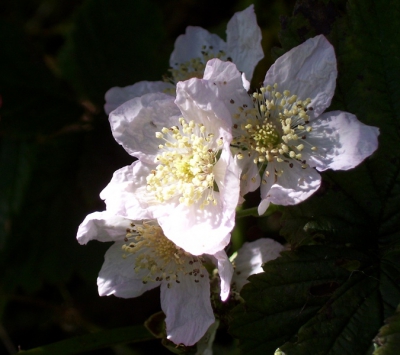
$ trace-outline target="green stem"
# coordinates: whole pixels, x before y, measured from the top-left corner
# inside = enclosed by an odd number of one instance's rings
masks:
[[[252,208],[244,209],[236,211],[236,218],[242,218],[248,216],[252,216],[259,217],[258,211],[258,207],[254,207]]]

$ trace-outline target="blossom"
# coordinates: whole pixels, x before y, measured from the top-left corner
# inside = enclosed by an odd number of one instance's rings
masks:
[[[329,169],[338,170],[347,170],[355,167],[377,149],[379,129],[362,123],[353,114],[342,111],[324,112],[331,102],[336,87],[337,67],[334,48],[323,35],[319,35],[294,48],[279,58],[267,72],[263,86],[250,97],[238,82],[239,73],[234,74],[233,64],[215,60],[208,62],[204,76],[207,80],[224,79],[230,84],[235,81],[236,85],[227,85],[225,92],[219,92],[219,97],[229,108],[233,117],[232,144],[238,164],[242,167],[241,186],[241,196],[261,186],[261,202],[258,209],[259,214],[263,214],[271,202],[280,205],[293,205],[305,200],[319,188],[321,181],[318,171]]]
[[[231,231],[235,222],[235,211],[239,197],[240,185],[239,181],[240,169],[234,162],[230,149],[231,136],[230,132],[231,126],[230,115],[225,106],[215,98],[215,91],[220,86],[195,78],[177,84],[177,98],[161,93],[150,93],[126,102],[111,113],[109,118],[114,138],[133,156],[139,159],[130,166],[118,170],[109,184],[101,194],[107,205],[108,210],[130,219],[157,219],[166,236],[180,247],[194,255],[213,254],[221,250],[229,243]],[[226,121],[217,117],[227,117]]]
[[[233,261],[235,268],[232,283],[238,293],[247,282],[248,284],[248,277],[251,275],[263,272],[262,265],[271,260],[273,260],[280,256],[280,252],[284,250],[284,246],[270,238],[262,238],[252,242],[245,242],[242,247],[238,250],[237,254]]]
[[[138,297],[147,291],[159,286],[161,290],[160,296],[162,309],[166,315],[166,324],[167,338],[177,344],[183,343],[188,346],[195,344],[206,332],[210,325],[214,323],[215,319],[211,306],[209,274],[204,265],[208,261],[215,263],[218,267],[221,283],[221,300],[226,300],[229,294],[230,284],[233,268],[225,252],[221,251],[213,255],[204,255],[196,256],[189,254],[165,237],[161,228],[155,220],[133,221],[104,211],[89,214],[78,228],[77,238],[80,244],[85,244],[89,241],[95,239],[104,242],[113,241],[114,243],[105,254],[105,260],[97,278],[98,289],[100,296],[113,295],[124,298]]]
[[[132,98],[153,92],[162,92],[175,94],[175,85],[179,82],[195,77],[202,78],[207,61],[212,58],[218,58],[234,62],[239,70],[244,73],[244,85],[250,85],[247,80],[251,80],[256,65],[264,56],[261,44],[261,31],[257,24],[257,20],[254,11],[255,6],[251,5],[243,11],[235,13],[228,23],[226,31],[227,37],[226,42],[216,35],[200,27],[188,26],[185,33],[177,38],[170,58],[171,76],[167,81],[158,81],[154,82],[144,81],[125,87],[114,87],[107,91],[105,97],[106,103],[104,107],[106,113],[108,114],[120,105]]]

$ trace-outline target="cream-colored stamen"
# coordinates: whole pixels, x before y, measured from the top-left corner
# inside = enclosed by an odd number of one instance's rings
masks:
[[[275,82],[273,86],[269,85],[260,88],[260,91],[252,94],[253,102],[253,107],[245,107],[239,106],[236,114],[234,115],[234,119],[241,120],[241,124],[235,124],[233,129],[237,131],[231,145],[239,149],[237,155],[238,159],[243,158],[244,152],[250,155],[253,154],[253,160],[255,164],[259,165],[259,171],[264,169],[266,164],[273,161],[280,163],[289,164],[292,168],[294,163],[301,164],[302,168],[307,167],[306,161],[302,159],[302,153],[306,147],[313,152],[317,151],[317,147],[311,145],[307,141],[307,135],[312,132],[312,128],[309,124],[310,118],[306,111],[313,109],[308,106],[311,104],[311,99],[300,100],[297,95],[292,95],[289,90],[277,91],[278,86]],[[280,170],[274,174],[279,177],[284,171]]]
[[[143,272],[142,282],[144,283],[160,281],[164,281],[168,282],[168,288],[172,288],[174,283],[180,283],[182,277],[190,277],[195,282],[199,282],[199,279],[204,277],[207,271],[203,265],[203,258],[200,256],[193,256],[177,246],[165,236],[160,226],[150,221],[144,221],[140,224],[131,224],[131,228],[128,228],[125,240],[126,244],[122,245],[123,257],[126,258],[136,253],[134,272]]]
[[[156,158],[159,164],[147,177],[147,189],[154,193],[156,199],[160,202],[165,202],[176,196],[179,196],[179,202],[188,205],[201,201],[200,207],[203,208],[210,203],[214,204],[218,203],[214,197],[214,177],[213,168],[217,161],[220,149],[223,144],[223,138],[215,138],[213,134],[207,134],[204,125],[191,121],[187,123],[184,118],[180,118],[180,127],[163,128],[161,132],[156,132],[156,137],[165,141]]]

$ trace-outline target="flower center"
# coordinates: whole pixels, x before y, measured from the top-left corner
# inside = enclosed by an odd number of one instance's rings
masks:
[[[203,278],[207,271],[203,265],[203,261],[202,257],[192,255],[177,246],[165,236],[160,226],[149,221],[143,221],[142,225],[131,223],[131,228],[127,229],[127,233],[125,239],[126,244],[121,247],[124,252],[123,257],[125,258],[132,254],[137,254],[134,269],[136,273],[142,270],[148,271],[142,279],[142,283],[161,281],[168,281],[168,288],[172,287],[172,282],[180,283],[180,277],[188,275],[193,278],[194,282],[199,282],[199,277]]]
[[[310,146],[311,151],[316,151],[317,147],[310,145],[307,141],[307,134],[313,130],[309,123],[309,116],[306,111],[314,109],[309,106],[312,99],[298,100],[297,95],[292,95],[287,89],[282,92],[277,91],[278,84],[271,86],[261,87],[259,92],[253,93],[253,106],[249,108],[245,105],[238,107],[238,113],[233,116],[238,120],[240,120],[241,124],[234,124],[233,129],[237,131],[231,145],[238,148],[237,158],[242,159],[244,155],[253,156],[253,162],[263,168],[267,162],[287,163],[292,168],[294,163],[300,164],[303,169],[308,167],[306,161],[302,159],[302,152],[306,145]],[[284,171],[278,168],[276,175],[280,176]]]
[[[153,192],[157,200],[161,202],[165,202],[176,196],[179,196],[179,202],[189,206],[202,199],[201,208],[210,203],[217,204],[216,199],[214,197],[214,179],[213,168],[217,161],[218,157],[218,153],[223,143],[222,138],[214,139],[214,134],[207,134],[204,125],[196,123],[191,120],[188,124],[182,116],[179,120],[181,127],[174,126],[169,128],[164,127],[161,132],[156,132],[156,137],[163,140],[164,144],[159,145],[160,154],[156,155],[156,159],[159,163],[156,168],[147,177],[147,190]]]
[[[230,58],[226,58],[225,52],[221,50],[217,52],[215,52],[212,46],[207,47],[203,46],[201,52],[202,56],[197,58],[193,58],[186,62],[180,64],[176,63],[177,68],[170,68],[169,71],[171,73],[171,77],[164,78],[164,81],[173,82],[171,83],[175,84],[180,81],[184,81],[194,77],[199,78],[203,78],[204,71],[208,60],[215,58],[230,60]]]

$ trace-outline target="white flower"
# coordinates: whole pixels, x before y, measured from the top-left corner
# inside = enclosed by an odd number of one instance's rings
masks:
[[[238,251],[236,256],[233,261],[235,266],[234,274],[232,280],[232,284],[238,293],[247,282],[248,284],[248,277],[251,275],[263,272],[262,265],[271,260],[273,260],[280,256],[280,252],[284,250],[284,246],[272,239],[266,238],[262,238],[252,242],[246,242]]]
[[[227,25],[227,41],[222,40],[219,36],[212,34],[200,27],[188,26],[185,34],[179,36],[176,40],[173,52],[170,57],[171,77],[168,82],[159,81],[155,82],[142,81],[128,87],[114,87],[107,91],[105,98],[106,102],[104,109],[107,114],[129,99],[153,92],[162,92],[175,94],[175,86],[178,82],[195,77],[202,78],[207,61],[212,58],[218,58],[234,62],[239,70],[244,73],[243,84],[249,86],[248,80],[251,80],[256,65],[264,56],[261,44],[261,31],[257,24],[257,20],[254,11],[255,6],[251,5],[243,11],[235,13]]]
[[[206,255],[196,256],[189,254],[166,238],[156,221],[134,221],[113,215],[108,212],[96,212],[87,216],[79,227],[77,237],[80,244],[85,244],[89,241],[95,239],[103,242],[112,241],[116,242],[108,249],[105,255],[105,260],[97,278],[98,289],[100,296],[109,295],[125,298],[138,297],[146,291],[161,286],[161,306],[166,316],[167,338],[177,344],[193,345],[204,335],[209,327],[215,320],[210,300],[210,286],[209,275],[204,265],[207,260],[217,264],[221,281],[221,300],[226,300],[229,294],[230,284],[233,268],[225,252],[221,251],[214,255]]]
[[[233,64],[213,60],[208,63],[204,77],[208,80],[221,80],[225,77],[227,83],[225,92],[219,91],[218,96],[229,108],[233,117],[232,141],[237,161],[243,172],[241,178],[241,196],[256,189],[261,185],[261,203],[258,210],[261,215],[266,211],[270,202],[279,205],[293,205],[305,200],[319,188],[321,179],[319,172],[327,169],[344,170],[354,168],[377,149],[379,129],[362,123],[351,113],[341,111],[323,112],[330,104],[335,91],[337,72],[335,50],[323,35],[319,35],[294,48],[279,58],[267,72],[263,87],[250,98],[237,80],[239,73],[233,74]],[[236,83],[236,88],[232,89],[232,82]]]
[[[231,231],[235,222],[235,210],[238,202],[240,189],[240,170],[234,162],[229,146],[232,138],[230,132],[231,124],[230,115],[225,106],[215,98],[215,92],[209,82],[198,79],[178,83],[176,100],[171,96],[160,93],[147,94],[133,99],[125,103],[112,112],[109,117],[114,138],[132,155],[140,160],[116,172],[111,182],[101,194],[102,198],[106,200],[107,208],[112,213],[119,214],[131,219],[157,219],[167,237],[180,247],[194,255],[213,254],[221,250],[229,243]],[[227,116],[227,120],[217,118]]]

